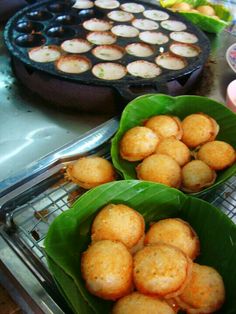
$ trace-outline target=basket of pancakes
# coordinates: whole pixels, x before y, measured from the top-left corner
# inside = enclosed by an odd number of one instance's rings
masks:
[[[56,218],[50,227],[44,243],[49,267],[60,290],[74,313],[121,314],[135,314],[216,313],[230,314],[236,312],[236,301],[234,294],[236,287],[236,271],[234,266],[236,261],[236,226],[223,212],[204,201],[162,184],[136,180],[121,180],[100,185],[83,194],[68,210]]]
[[[236,139],[235,134],[236,118],[235,114],[221,104],[208,98],[199,96],[185,96],[173,97],[160,94],[150,95],[152,94],[139,97],[129,103],[122,114],[118,131],[112,141],[111,155],[113,164],[124,179],[137,179],[164,184],[198,196],[206,193],[224,182],[236,173],[235,155]]]
[[[232,20],[232,16],[229,9],[222,4],[217,3],[213,3],[206,0],[188,0],[184,1],[178,0],[160,0],[160,5],[174,12],[177,12],[185,17],[200,28],[205,31],[211,33],[218,33],[222,31],[225,27],[229,26]]]

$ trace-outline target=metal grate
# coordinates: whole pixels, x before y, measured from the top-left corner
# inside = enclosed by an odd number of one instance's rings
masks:
[[[15,209],[13,216],[13,221],[17,228],[17,234],[26,246],[46,265],[46,260],[43,248],[43,243],[49,227],[53,220],[60,214],[68,209],[76,198],[84,192],[84,190],[78,188],[78,186],[69,182],[60,182],[57,186],[53,186],[42,193],[32,200],[20,207]]]
[[[235,176],[230,179],[222,186],[205,198],[206,200],[210,202],[215,206],[219,208],[236,224],[236,176]]]
[[[13,216],[14,223],[17,227],[17,234],[21,240],[43,263],[47,268],[46,260],[43,248],[43,242],[51,222],[60,214],[68,209],[76,198],[85,192],[75,184],[63,181],[58,183],[58,184],[51,187],[32,200],[20,207],[15,209]],[[204,199],[210,202],[215,206],[219,208],[236,223],[236,175],[220,188],[204,197]]]

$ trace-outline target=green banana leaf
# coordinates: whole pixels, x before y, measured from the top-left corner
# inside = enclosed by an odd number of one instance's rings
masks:
[[[202,112],[207,114],[214,118],[220,126],[220,131],[216,138],[227,142],[236,148],[236,115],[223,105],[209,98],[198,96],[183,96],[173,97],[161,94],[149,94],[136,98],[127,105],[122,114],[118,131],[112,141],[111,154],[113,164],[119,173],[126,179],[135,179],[137,178],[135,169],[139,162],[130,162],[121,158],[119,152],[119,143],[122,137],[127,130],[135,126],[140,125],[147,119],[152,116],[160,114],[166,114],[178,116],[181,119],[192,113]],[[209,191],[217,187],[236,173],[236,163],[229,168],[218,173],[215,183],[211,186],[198,193],[192,193],[192,195],[199,196],[205,194]]]
[[[201,253],[197,262],[214,267],[218,270],[223,277],[226,289],[226,301],[222,309],[219,313],[230,314],[236,313],[236,300],[235,296],[236,286],[236,225],[222,212],[208,203],[202,200],[188,196],[177,190],[163,185],[150,182],[135,180],[123,180],[109,183],[99,186],[87,192],[82,196],[73,204],[72,208],[58,216],[51,225],[45,240],[45,249],[48,259],[50,269],[55,279],[67,300],[74,309],[75,313],[84,314],[98,313],[99,314],[109,314],[113,303],[98,298],[92,295],[86,290],[85,285],[80,272],[80,265],[81,253],[86,250],[90,242],[90,231],[92,222],[95,216],[102,207],[109,203],[123,203],[139,211],[144,217],[147,229],[151,222],[164,218],[171,217],[178,217],[188,221],[196,231],[200,239],[201,245]]]
[[[209,16],[204,15],[200,13],[182,11],[178,11],[178,13],[182,15],[203,30],[210,33],[218,33],[222,31],[225,27],[229,25],[232,20],[232,17],[229,10],[224,6],[220,4],[214,4],[209,2],[205,0],[184,0],[185,3],[186,2],[190,4],[195,8],[201,5],[209,5],[213,7],[215,11],[217,16],[221,19],[216,19]],[[168,9],[169,8],[176,3],[179,3],[184,2],[181,0],[160,0],[160,2],[161,6]]]

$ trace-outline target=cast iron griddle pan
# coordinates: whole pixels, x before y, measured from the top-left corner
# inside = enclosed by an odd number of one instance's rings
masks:
[[[5,28],[4,38],[7,46],[11,54],[26,65],[60,79],[72,81],[81,84],[112,87],[119,91],[122,96],[127,96],[127,98],[135,98],[130,95],[130,88],[150,86],[150,92],[166,92],[166,83],[175,79],[180,78],[195,71],[204,65],[208,57],[210,50],[210,46],[209,41],[205,34],[190,22],[178,14],[162,8],[157,5],[140,1],[135,3],[142,4],[146,10],[160,10],[169,14],[169,20],[174,20],[183,22],[187,27],[186,32],[189,32],[197,36],[198,40],[196,44],[201,50],[200,54],[196,57],[186,58],[187,62],[187,66],[180,70],[170,70],[162,68],[162,73],[153,79],[136,77],[128,74],[119,80],[105,80],[95,77],[91,71],[84,72],[80,74],[68,74],[57,70],[54,62],[40,63],[32,61],[28,56],[28,51],[33,47],[44,45],[55,45],[60,46],[63,41],[74,38],[85,38],[89,32],[82,25],[83,22],[92,18],[97,18],[111,21],[106,15],[113,10],[107,9],[102,9],[96,6],[90,9],[83,9],[79,10],[72,7],[75,1],[50,1],[46,0],[25,8],[20,11],[9,20]],[[142,58],[126,54],[119,60],[115,61],[110,61],[126,66],[131,62],[140,59],[155,63],[155,58],[161,54],[160,47],[165,52],[169,51],[169,47],[174,41],[170,39],[168,43],[160,45],[151,45],[154,50],[154,54],[148,57]],[[116,45],[123,47],[131,43],[138,43],[142,42],[139,37],[131,38],[117,37]],[[90,52],[81,54],[89,59],[93,65],[104,62],[106,62],[97,58]],[[161,32],[169,37],[170,31],[161,27],[158,21],[159,27],[156,31]],[[131,22],[116,22],[112,20],[114,26],[120,24],[131,25]],[[136,19],[145,18],[142,13],[134,13]],[[129,1],[119,0],[120,4],[136,1]]]

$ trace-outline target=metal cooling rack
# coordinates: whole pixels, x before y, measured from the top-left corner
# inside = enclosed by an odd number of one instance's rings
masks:
[[[212,192],[204,198],[205,200],[209,202],[216,207],[220,208],[236,225],[236,176],[234,176],[231,178],[223,185],[216,190]]]
[[[14,224],[17,228],[16,232],[19,238],[42,262],[46,267],[46,260],[43,248],[43,242],[51,222],[60,214],[70,208],[74,200],[86,191],[78,188],[78,186],[72,183],[63,181],[60,183],[61,178],[59,178],[59,183],[54,184],[35,198],[14,210],[12,217]],[[225,184],[210,194],[204,197],[204,199],[210,202],[215,206],[219,208],[230,218],[236,223],[236,175]]]
[[[75,199],[86,191],[74,184],[65,180],[64,175],[64,171],[68,163],[77,159],[81,156],[93,154],[109,158],[110,145],[109,140],[115,132],[118,124],[117,120],[113,119],[103,125],[76,142],[68,145],[46,157],[37,164],[30,167],[25,174],[19,176],[14,182],[10,181],[6,181],[3,186],[4,188],[0,193],[0,235],[26,266],[49,295],[58,305],[61,300],[47,266],[43,243],[49,227],[53,220],[59,215],[70,208]],[[236,176],[234,176],[218,189],[202,197],[207,201],[219,208],[236,224]],[[55,310],[46,313],[56,313]],[[41,291],[37,300],[40,300]],[[68,310],[61,312],[68,313]]]

